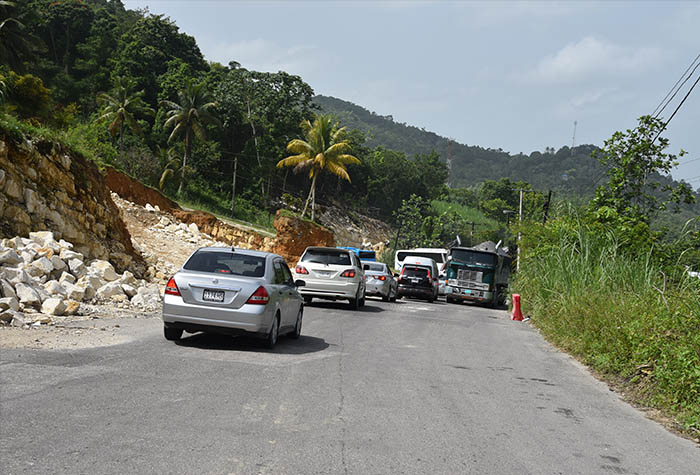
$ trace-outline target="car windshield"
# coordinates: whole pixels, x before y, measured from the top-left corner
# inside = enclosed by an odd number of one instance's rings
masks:
[[[197,251],[183,266],[184,270],[225,274],[259,278],[264,276],[265,270],[265,257],[262,257],[223,251]]]
[[[428,272],[427,269],[416,267],[404,267],[403,274],[404,277],[418,277],[422,278],[427,277]]]
[[[452,249],[451,254],[453,261],[463,263],[469,265],[481,265],[492,266],[496,264],[496,255],[494,254],[462,249]]]
[[[351,259],[348,251],[331,249],[326,250],[318,249],[307,250],[302,258],[302,262],[316,263],[330,265],[351,265]]]

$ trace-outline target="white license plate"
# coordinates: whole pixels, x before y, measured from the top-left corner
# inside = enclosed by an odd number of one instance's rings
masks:
[[[332,273],[331,271],[318,271],[316,272],[319,276],[324,277],[329,277],[333,274]]]
[[[223,302],[225,292],[223,291],[209,290],[205,289],[203,292],[203,297],[202,295],[203,300],[207,301],[218,302]]]

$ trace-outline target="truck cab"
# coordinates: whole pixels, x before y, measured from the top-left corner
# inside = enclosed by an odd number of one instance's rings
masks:
[[[487,242],[471,248],[465,247],[454,247],[450,249],[447,265],[446,298],[448,303],[471,302],[489,305],[495,307],[504,304],[506,296],[512,260],[505,250],[497,247],[494,243]]]

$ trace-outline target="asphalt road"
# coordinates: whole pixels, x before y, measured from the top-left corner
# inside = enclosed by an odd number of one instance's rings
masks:
[[[119,329],[137,336],[128,344],[78,351],[3,350],[0,355],[0,473],[103,474],[160,473],[391,474],[700,474],[700,449],[693,443],[672,434],[622,401],[569,357],[551,348],[528,323],[511,322],[504,311],[410,300],[393,304],[371,299],[362,312],[352,312],[342,303],[316,303],[306,309],[303,336],[299,341],[283,339],[274,351],[265,350],[254,341],[196,334],[177,344],[163,340],[159,319],[138,319],[122,323]]]

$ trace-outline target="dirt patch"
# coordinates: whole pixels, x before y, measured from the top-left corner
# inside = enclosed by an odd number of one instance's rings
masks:
[[[33,325],[28,328],[6,327],[0,327],[0,348],[23,348],[51,350],[80,349],[99,347],[127,343],[136,339],[142,334],[143,319],[150,320],[149,326],[155,326],[160,325],[160,312],[153,312],[147,313],[126,309],[122,309],[107,305],[89,305],[85,315],[70,317],[54,317],[54,322],[50,325]]]
[[[158,191],[142,184],[129,176],[110,167],[107,167],[104,172],[106,184],[112,192],[116,193],[122,198],[143,206],[150,204],[153,206],[157,206],[164,211],[176,209],[181,209],[178,204],[163,195]]]
[[[274,246],[272,250],[285,258],[290,266],[294,266],[304,251],[308,246],[324,246],[331,247],[335,246],[335,237],[332,231],[320,225],[294,217],[288,216],[277,211],[273,224],[277,232],[277,238]]]

